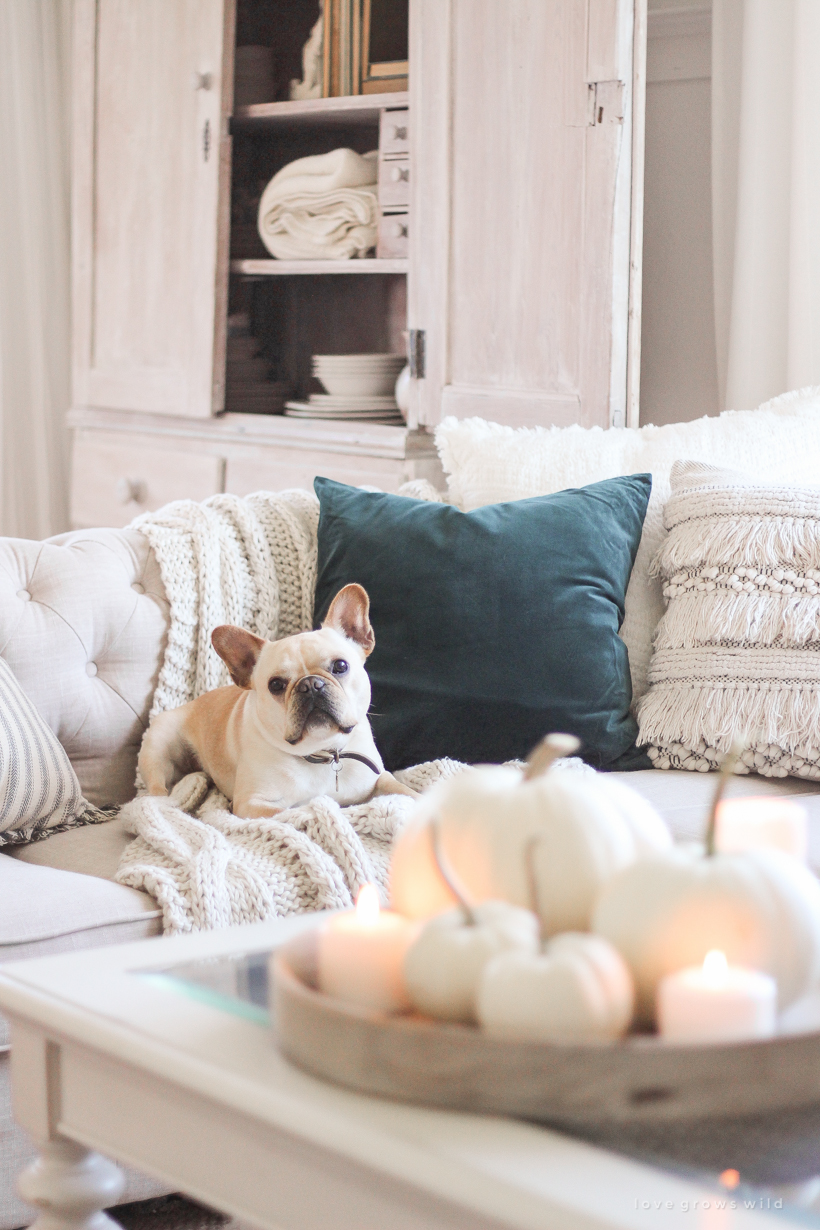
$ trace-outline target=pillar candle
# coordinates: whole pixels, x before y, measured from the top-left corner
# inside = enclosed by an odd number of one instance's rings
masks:
[[[726,853],[763,848],[775,848],[805,861],[807,857],[807,816],[805,808],[795,801],[784,797],[754,797],[725,800],[719,804],[717,816],[716,845],[719,850]]]
[[[702,966],[691,967],[666,976],[659,983],[657,1001],[658,1028],[663,1038],[669,1042],[688,1043],[703,1043],[731,1041],[772,1036],[776,1030],[777,987],[773,978],[760,972],[728,965],[724,952],[715,950],[707,953]]]
[[[394,1013],[408,1010],[410,1006],[406,990],[403,971],[405,952],[418,933],[418,924],[394,912],[381,910],[377,892],[373,885],[367,884],[360,890],[355,910],[332,916],[319,934],[318,961],[318,985],[325,994],[379,1011]]]

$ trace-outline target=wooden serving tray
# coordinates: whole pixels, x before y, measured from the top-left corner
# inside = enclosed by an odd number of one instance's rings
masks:
[[[658,1141],[690,1135],[703,1120],[750,1120],[759,1134],[767,1120],[782,1133],[785,1111],[814,1121],[820,1109],[820,1032],[764,1040],[705,1046],[664,1044],[654,1035],[635,1035],[613,1044],[569,1045],[503,1041],[490,1038],[475,1027],[437,1022],[417,1015],[397,1016],[375,1013],[326,996],[316,989],[316,931],[304,934],[275,954],[271,1009],[280,1046],[290,1060],[312,1074],[360,1092],[433,1107],[514,1116],[555,1126],[620,1146],[626,1139],[643,1140],[659,1129]]]

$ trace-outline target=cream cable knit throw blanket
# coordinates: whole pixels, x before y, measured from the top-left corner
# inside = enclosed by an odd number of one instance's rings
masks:
[[[148,539],[157,558],[170,607],[170,625],[164,661],[160,672],[150,716],[179,706],[212,689],[231,682],[227,669],[210,644],[212,628],[227,623],[247,628],[261,637],[273,640],[312,628],[317,559],[318,500],[312,492],[295,489],[277,493],[260,492],[245,498],[220,494],[201,503],[180,500],[134,520],[128,528],[140,530]]]
[[[180,781],[169,798],[139,797],[120,811],[135,839],[125,850],[116,878],[121,883],[145,890],[156,898],[162,910],[165,934],[220,928],[308,911],[349,907],[363,883],[376,883],[385,904],[391,842],[410,814],[415,801],[406,795],[381,796],[370,802],[343,809],[329,796],[319,796],[307,804],[270,818],[243,820],[230,813],[227,801],[202,773],[194,773]],[[440,760],[398,774],[417,791],[466,767],[450,760]]]
[[[179,782],[169,798],[138,797],[120,812],[136,839],[126,848],[117,875],[118,882],[149,892],[160,903],[166,933],[217,928],[305,911],[349,906],[362,883],[374,882],[385,896],[390,846],[414,805],[408,796],[386,796],[344,810],[327,795],[271,818],[244,820],[230,814],[228,803],[203,773],[193,773]],[[227,672],[210,644],[210,630],[219,623],[232,622],[272,639],[312,628],[317,552],[318,502],[310,492],[297,490],[246,497],[217,496],[200,504],[183,500],[131,523],[147,536],[157,556],[170,605],[171,620],[165,657],[158,682],[151,715],[184,703],[228,680]],[[399,772],[398,777],[418,791],[466,767],[454,761],[440,760]],[[441,498],[428,484],[408,484],[401,493],[422,498]],[[565,766],[593,772],[579,761],[569,760]]]

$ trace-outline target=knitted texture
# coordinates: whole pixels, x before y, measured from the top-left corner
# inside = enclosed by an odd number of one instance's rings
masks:
[[[413,809],[414,799],[405,795],[380,796],[369,802],[343,809],[329,796],[319,796],[307,804],[266,818],[247,820],[231,815],[228,802],[201,772],[182,778],[168,798],[141,796],[121,810],[127,829],[137,837],[125,850],[116,876],[117,882],[149,892],[161,906],[165,934],[220,928],[308,911],[349,907],[363,883],[375,883],[385,903],[391,843]],[[467,766],[445,759],[421,765],[400,774],[405,783],[420,791],[437,780],[455,775]]]
[[[312,492],[295,489],[277,493],[261,492],[244,498],[221,494],[202,502],[178,501],[135,519],[128,528],[140,530],[148,539],[159,564],[170,607],[170,624],[164,661],[160,671],[150,716],[179,706],[212,689],[231,682],[227,669],[210,644],[212,628],[227,623],[243,627],[269,640],[312,629],[317,563],[318,500]]]
[[[649,668],[650,688],[638,707],[641,743],[647,743],[656,768],[715,769],[736,737],[747,745],[738,771],[777,777],[792,775],[820,780],[820,488],[769,485],[697,462],[678,462],[671,471],[672,495],[664,510],[664,523],[669,535],[652,563],[651,572],[661,578],[667,609],[656,630],[654,655]]]

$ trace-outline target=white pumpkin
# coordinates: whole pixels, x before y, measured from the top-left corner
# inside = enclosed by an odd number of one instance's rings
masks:
[[[407,992],[411,1002],[418,1011],[441,1020],[475,1023],[476,1018],[476,995],[485,965],[500,953],[512,951],[535,953],[539,946],[539,921],[532,912],[498,901],[487,901],[465,912],[462,907],[450,910],[429,920],[405,955],[404,970]]]
[[[427,918],[453,905],[454,898],[438,869],[432,847],[431,824],[438,822],[443,855],[472,901],[499,899],[539,912],[546,935],[588,929],[592,909],[604,884],[639,857],[668,849],[673,843],[665,823],[646,800],[612,776],[561,769],[539,774],[536,749],[529,777],[520,769],[507,766],[475,767],[435,786],[423,796],[395,846],[391,862],[390,889],[393,908],[411,918]],[[566,736],[549,736],[547,751],[567,751]]]
[[[662,856],[647,858],[625,869],[604,888],[593,913],[592,930],[609,940],[628,962],[636,982],[638,1015],[645,1024],[654,1023],[656,986],[663,975],[701,963],[709,950],[722,949],[730,963],[764,971],[776,979],[781,1010],[811,990],[820,975],[820,882],[800,861],[775,849],[709,855],[693,849],[677,849]]]
[[[551,941],[540,954],[509,952],[496,957],[485,967],[477,998],[478,1019],[484,1030],[493,1037],[544,1042],[581,1043],[612,1041],[623,1035],[632,1020],[634,1001],[634,984],[629,969],[618,951],[603,938],[588,934],[564,933]]]

